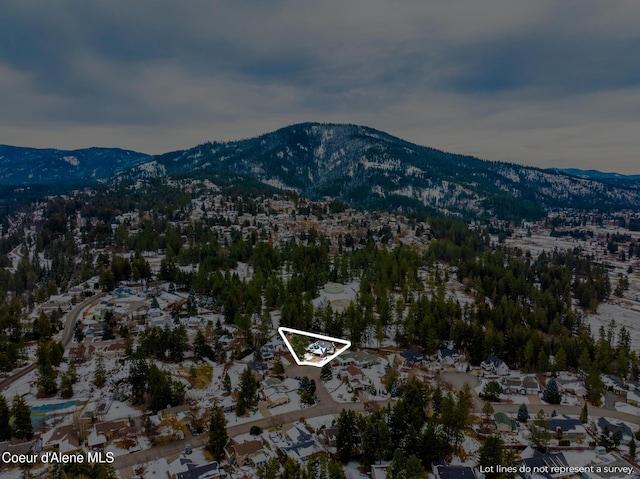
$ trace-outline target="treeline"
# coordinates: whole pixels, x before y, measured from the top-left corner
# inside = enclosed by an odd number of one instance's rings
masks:
[[[33,428],[31,420],[31,408],[21,396],[15,396],[11,404],[11,406],[4,396],[0,394],[0,442],[4,441],[8,441],[12,439],[25,440],[30,440],[33,436]]]
[[[172,378],[170,374],[165,371],[160,369],[154,362],[143,359],[133,359],[130,363],[129,373],[127,381],[130,386],[130,394],[129,398],[134,405],[141,404],[145,404],[150,409],[156,412],[169,406],[176,406],[184,403],[185,399],[185,387],[183,383],[176,379]]]
[[[398,402],[365,416],[350,410],[343,410],[336,421],[337,429],[336,444],[337,454],[342,461],[348,461],[357,458],[367,466],[384,460],[390,460],[397,456],[402,456],[404,467],[418,468],[418,472],[430,468],[432,462],[440,458],[449,456],[459,449],[464,438],[464,432],[472,419],[473,400],[470,386],[466,384],[455,394],[437,387],[431,388],[413,378],[400,385]]]

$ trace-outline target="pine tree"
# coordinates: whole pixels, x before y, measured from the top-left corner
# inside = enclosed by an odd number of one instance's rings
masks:
[[[278,357],[274,363],[271,374],[275,377],[281,378],[285,375],[285,370],[280,357]]]
[[[581,411],[580,415],[580,419],[581,423],[586,424],[588,421],[588,409],[587,402],[585,402]]]
[[[257,391],[257,384],[252,370],[247,366],[243,372],[240,379],[240,397],[244,402],[244,406],[247,408],[251,408],[255,404],[255,400]]]
[[[61,397],[67,399],[73,397],[73,384],[72,375],[67,372],[63,373],[61,377],[60,386],[60,393]]]
[[[359,443],[359,433],[357,425],[357,415],[354,411],[348,410],[343,410],[340,414],[337,420],[337,426],[338,430],[336,436],[336,444],[337,452],[341,460],[348,461],[355,455],[358,443]]]
[[[494,413],[494,409],[492,405],[489,401],[485,401],[481,410],[482,416],[481,418],[483,430],[486,430],[491,425]]]
[[[529,428],[529,439],[532,445],[533,446],[541,450],[546,448],[551,438],[551,434],[549,430],[549,424],[547,419],[546,419],[544,411],[541,409],[533,420],[529,422],[528,426]]]
[[[491,435],[486,440],[484,444],[478,449],[479,456],[478,465],[481,466],[486,467],[503,464],[504,446],[504,442],[499,436]],[[496,472],[494,473],[488,472],[484,474],[486,479],[497,479],[501,474]]]
[[[225,373],[225,375],[223,379],[223,388],[226,393],[231,393],[232,387],[231,381],[230,377],[228,373]]]
[[[588,374],[585,380],[585,386],[587,390],[587,399],[592,405],[596,406],[600,406],[601,402],[601,398],[605,391],[604,385],[601,378],[601,373],[596,363],[590,369]]]
[[[11,439],[11,432],[9,420],[10,418],[10,409],[8,404],[4,396],[0,395],[0,442]]]
[[[101,355],[97,355],[95,361],[94,379],[94,383],[97,387],[101,387],[105,384],[106,380],[106,370],[104,365],[104,361]]]
[[[528,421],[529,417],[529,413],[526,404],[522,403],[519,407],[517,415],[517,420],[522,423],[526,423]]]
[[[13,436],[19,439],[30,439],[33,435],[33,429],[31,421],[31,409],[22,397],[16,395],[13,400],[12,408],[11,412],[14,419],[13,430]]]
[[[210,412],[209,436],[208,447],[218,462],[223,457],[224,447],[225,447],[228,441],[228,437],[226,427],[226,419],[221,408],[215,405]]]
[[[483,390],[482,397],[487,401],[500,401],[500,395],[502,392],[502,387],[498,381],[493,380],[486,383],[486,384]]]
[[[280,464],[276,458],[272,457],[262,465],[258,466],[256,473],[258,479],[277,479],[277,474],[280,468]]]
[[[635,439],[632,434],[631,440],[628,445],[629,454],[629,458],[631,461],[635,461],[636,451],[636,444]]]
[[[560,404],[561,400],[561,395],[559,391],[557,383],[555,379],[551,378],[547,383],[543,392],[542,399],[546,402],[550,404]]]

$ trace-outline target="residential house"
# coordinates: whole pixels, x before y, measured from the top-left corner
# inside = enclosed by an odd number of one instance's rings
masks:
[[[353,365],[349,365],[344,369],[339,372],[340,379],[348,383],[351,388],[356,389],[364,389],[370,386],[371,382],[370,381],[361,369]]]
[[[640,390],[640,381],[625,381],[625,386],[628,391],[636,391]]]
[[[100,434],[96,432],[95,428],[90,431],[90,432],[87,438],[87,444],[90,450],[101,450],[105,448],[108,442],[107,438],[104,434]]]
[[[476,475],[474,469],[468,466],[456,465],[449,465],[442,461],[437,461],[432,464],[432,470],[436,478],[437,479],[476,479]]]
[[[585,438],[587,433],[584,426],[579,419],[573,418],[566,415],[562,415],[549,418],[548,422],[549,424],[549,431],[557,437],[563,439],[580,440]]]
[[[124,341],[115,341],[104,348],[104,352],[103,353],[105,357],[115,358],[119,358],[125,356],[126,346]]]
[[[106,436],[109,441],[117,434],[122,435],[125,431],[130,429],[130,423],[126,420],[118,420],[116,421],[109,421],[98,423],[94,425],[94,429],[97,434],[101,434]]]
[[[290,403],[290,399],[288,395],[280,389],[277,389],[273,387],[270,387],[263,390],[268,409],[271,408]]]
[[[90,360],[92,358],[95,351],[95,347],[91,344],[87,347],[81,344],[76,347],[70,348],[68,354],[69,360],[77,364],[80,364]]]
[[[260,440],[253,440],[240,443],[232,439],[225,451],[229,462],[235,461],[235,463],[241,466],[250,465],[260,465],[254,463],[254,459],[258,454],[262,452],[264,446]]]
[[[160,410],[158,413],[158,417],[161,421],[173,418],[179,420],[183,420],[190,415],[190,406],[186,405],[180,405]]]
[[[249,368],[255,372],[260,374],[263,375],[269,370],[269,367],[267,363],[258,361],[254,361],[250,363],[249,364]]]
[[[306,462],[317,450],[313,437],[305,427],[301,425],[296,425],[289,429],[286,434],[290,439],[292,445],[285,447],[284,452],[290,457],[300,462]]]
[[[636,407],[640,407],[640,391],[635,390],[637,391],[628,391],[626,397],[626,402],[631,405]]]
[[[575,474],[567,470],[569,465],[563,453],[542,453],[535,451],[531,457],[524,458],[518,466],[525,466],[524,471],[539,471],[535,473],[531,472],[521,472],[520,475],[525,479],[530,479],[542,477],[546,479],[556,479],[564,477],[571,477]],[[567,472],[563,472],[552,473],[553,468],[567,468],[562,470]]]
[[[368,368],[380,363],[380,359],[376,356],[365,351],[349,351],[339,355],[333,360],[337,365],[342,366],[346,366],[350,364],[362,368]]]
[[[400,355],[404,360],[407,366],[411,367],[420,363],[424,361],[424,356],[416,350],[410,350],[401,352]]]
[[[499,412],[494,415],[494,420],[496,424],[496,427],[499,432],[515,432],[517,428],[517,424],[516,421],[510,418],[503,412]]]
[[[77,450],[80,446],[80,441],[73,425],[67,425],[54,428],[48,431],[42,435],[42,446],[43,450],[49,451],[51,450],[65,453]]]
[[[617,376],[608,374],[601,376],[604,385],[606,389],[617,394],[622,395],[626,395],[627,391],[624,384],[623,380]]]
[[[457,363],[460,358],[460,353],[458,349],[440,348],[437,353],[437,358],[440,363],[448,366],[452,366]]]
[[[268,377],[262,381],[262,385],[263,389],[272,388],[282,391],[286,391],[286,387],[279,378],[273,377]]]
[[[534,376],[530,375],[525,375],[522,381],[522,385],[525,390],[525,393],[531,395],[537,395],[541,392],[541,388],[538,382]]]
[[[311,344],[307,348],[307,352],[308,352],[316,356],[320,356],[325,357],[323,356],[334,354],[335,350],[335,346],[332,342],[324,340],[318,340]]]
[[[509,372],[509,367],[500,359],[494,355],[490,355],[481,363],[481,367],[485,370],[501,376],[506,376]]]
[[[221,398],[217,398],[216,401],[217,405],[221,408],[223,412],[231,412],[236,410],[237,401],[231,396],[224,396]]]
[[[170,464],[168,465],[170,477],[173,479],[200,479],[218,477],[224,474],[224,470],[220,470],[218,462],[214,461],[203,464],[196,464],[189,458],[180,457]]]
[[[630,441],[634,433],[630,426],[622,421],[614,422],[610,419],[602,417],[597,420],[598,431],[602,433],[606,427],[611,434],[615,434],[619,429],[622,434],[622,439],[624,443]]]

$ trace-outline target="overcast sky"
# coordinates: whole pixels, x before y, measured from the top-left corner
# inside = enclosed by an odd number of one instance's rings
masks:
[[[491,159],[545,167],[572,167],[639,174],[640,118],[640,2],[588,0],[353,1],[349,0],[295,1],[132,0],[125,2],[109,0],[3,0],[0,8],[0,144],[71,149],[92,146],[115,146],[154,154],[189,147],[211,140],[234,140],[255,136],[293,123],[311,121],[365,124],[424,146]]]

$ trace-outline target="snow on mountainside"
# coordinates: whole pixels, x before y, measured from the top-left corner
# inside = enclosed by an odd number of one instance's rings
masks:
[[[488,213],[506,217],[526,217],[541,216],[546,208],[560,207],[620,209],[640,207],[640,182],[613,185],[598,179],[573,177],[564,173],[512,164],[483,161],[473,157],[453,154],[413,144],[365,126],[305,123],[287,127],[252,139],[233,142],[203,144],[188,150],[169,153],[157,157],[158,162],[166,167],[168,174],[187,174],[204,176],[224,172],[252,177],[264,183],[293,189],[313,198],[327,196],[350,202],[358,206],[413,210],[421,209],[467,215]]]
[[[0,184],[18,186],[117,180],[134,180],[167,175],[201,178],[232,184],[251,183],[295,191],[314,199],[329,197],[344,201],[358,207],[413,211],[426,211],[468,216],[485,214],[514,219],[543,217],[548,208],[566,208],[617,210],[640,207],[640,178],[621,175],[533,168],[507,163],[484,161],[473,157],[449,153],[413,144],[372,128],[347,124],[303,123],[286,127],[254,138],[239,141],[205,143],[187,150],[171,152],[153,157],[130,151],[94,148],[72,151],[48,150],[0,146]]]

